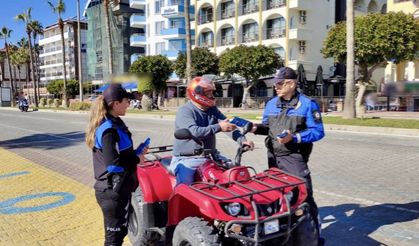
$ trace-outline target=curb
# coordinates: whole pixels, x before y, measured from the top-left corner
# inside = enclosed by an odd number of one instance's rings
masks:
[[[324,127],[326,131],[334,131],[364,133],[380,134],[397,135],[401,136],[418,137],[419,135],[419,129],[409,129],[401,128],[379,127],[361,126],[345,125],[325,124]]]

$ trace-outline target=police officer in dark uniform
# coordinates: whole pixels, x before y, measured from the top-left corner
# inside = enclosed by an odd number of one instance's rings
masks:
[[[284,67],[279,69],[278,73],[274,76],[273,80],[277,96],[270,100],[267,104],[264,110],[262,124],[256,124],[252,130],[255,134],[268,135],[265,141],[268,151],[268,161],[269,167],[277,167],[284,171],[302,178],[306,179],[308,190],[308,196],[307,201],[310,206],[310,212],[316,224],[319,225],[318,216],[318,209],[313,197],[313,191],[309,168],[307,164],[313,147],[313,142],[320,140],[324,137],[324,130],[319,107],[317,103],[312,99],[300,93],[297,89],[297,75],[294,70],[288,67]]]
[[[93,157],[94,173],[96,181],[94,187],[97,201],[102,210],[104,218],[105,236],[105,241],[104,245],[122,245],[124,237],[127,235],[127,225],[128,211],[131,195],[138,185],[138,181],[136,177],[136,168],[142,156],[138,156],[133,148],[133,144],[129,130],[120,117],[125,115],[126,111],[130,104],[130,99],[134,99],[133,95],[125,91],[120,84],[112,84],[104,91],[103,96],[98,97],[91,110],[90,121],[86,134],[86,143],[93,153]]]

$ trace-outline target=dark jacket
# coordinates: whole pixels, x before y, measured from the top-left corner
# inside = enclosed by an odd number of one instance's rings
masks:
[[[269,150],[277,156],[288,155],[292,153],[300,153],[307,159],[311,152],[312,148],[312,143],[319,140],[324,137],[324,130],[319,107],[315,101],[300,93],[298,93],[289,101],[285,101],[278,97],[271,99],[267,104],[264,110],[262,124],[258,126],[257,130],[254,134],[268,135],[266,143]],[[289,130],[293,135],[293,141],[285,144],[280,144],[277,140],[277,135],[283,132],[285,130]]]
[[[130,132],[124,123],[119,117],[117,118],[108,115],[96,130],[95,137],[95,145],[93,149],[93,157],[94,173],[96,181],[94,188],[98,190],[104,190],[112,187],[112,176],[115,175],[125,176],[122,185],[124,191],[134,191],[138,184],[136,176],[136,170],[139,159],[134,150]]]

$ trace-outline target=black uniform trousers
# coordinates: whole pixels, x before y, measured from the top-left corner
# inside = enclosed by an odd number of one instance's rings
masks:
[[[292,153],[288,155],[278,156],[273,155],[272,152],[268,151],[268,161],[269,167],[277,167],[282,170],[286,172],[301,178],[305,179],[307,187],[307,197],[306,201],[310,207],[310,213],[315,223],[319,227],[320,226],[318,218],[318,209],[317,205],[314,200],[313,193],[313,189],[312,182],[309,169],[307,164],[308,160],[303,157],[300,153]]]
[[[127,228],[130,202],[131,197],[131,193],[121,191],[119,194],[111,189],[107,189],[103,191],[96,189],[95,196],[96,194],[96,199],[103,212],[105,232],[105,246],[118,246],[122,245],[124,238],[127,234],[128,230]]]

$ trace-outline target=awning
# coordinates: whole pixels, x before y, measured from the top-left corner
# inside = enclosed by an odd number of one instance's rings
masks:
[[[129,82],[127,83],[122,83],[122,87],[127,90],[132,90],[136,91],[137,89],[137,83],[135,82]],[[94,92],[99,93],[104,93],[102,92],[108,88],[110,84],[105,84],[98,88],[99,89],[94,90]]]

